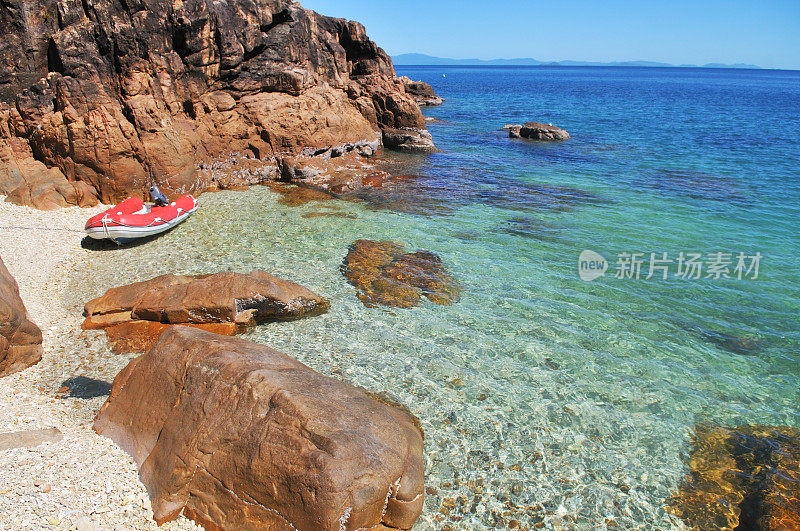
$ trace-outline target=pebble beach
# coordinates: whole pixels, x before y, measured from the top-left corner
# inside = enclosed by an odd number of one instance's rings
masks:
[[[4,202],[0,196],[0,255],[16,280],[30,318],[43,330],[43,358],[39,364],[0,380],[0,434],[55,428],[61,433],[36,446],[0,450],[0,529],[56,529],[60,530],[123,529],[156,529],[146,490],[139,480],[133,459],[109,439],[98,435],[91,429],[95,414],[105,400],[104,388],[129,360],[131,356],[115,356],[106,347],[104,338],[97,332],[80,330],[82,307],[68,296],[68,279],[77,269],[85,267],[89,251],[82,248],[83,224],[88,217],[104,210],[105,206],[83,209],[77,207],[53,211],[41,211]],[[190,521],[181,517],[159,529],[200,529]],[[79,392],[65,390],[64,382],[80,382]]]

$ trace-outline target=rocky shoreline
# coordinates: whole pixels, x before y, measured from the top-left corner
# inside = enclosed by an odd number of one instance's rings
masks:
[[[83,327],[79,321],[80,307],[68,306],[65,294],[71,271],[88,266],[88,249],[81,248],[82,231],[75,229],[92,210],[74,208],[50,213],[0,202],[0,216],[10,237],[0,242],[0,256],[9,256],[8,269],[19,281],[22,299],[43,331],[42,361],[22,371],[0,378],[0,396],[6,405],[0,416],[0,477],[6,486],[0,506],[4,526],[14,529],[154,529],[156,521],[169,529],[196,529],[183,513],[204,525],[234,527],[290,521],[305,529],[312,507],[317,517],[351,528],[383,524],[408,529],[419,516],[424,498],[422,436],[417,420],[408,412],[338,380],[317,373],[285,355],[256,344],[191,328],[208,324],[243,326],[266,319],[293,319],[325,311],[330,302],[296,284],[257,271],[249,275],[226,273],[188,277],[169,275],[114,289],[86,304]],[[187,497],[176,512],[173,497],[161,497],[181,475],[177,464],[148,471],[140,446],[130,446],[131,437],[147,440],[151,420],[160,415],[168,424],[186,426],[188,441],[211,436],[189,454],[180,453],[186,443],[177,432],[171,446],[158,445],[158,460],[195,460],[212,474],[202,481],[183,483]],[[206,462],[205,454],[221,457],[230,450],[228,436],[216,440],[206,428],[228,418],[229,390],[235,389],[242,395],[236,402],[252,401],[252,412],[242,411],[243,419],[223,422],[232,430],[241,430],[234,440],[262,439],[260,453],[269,444],[281,449],[282,461],[267,460],[253,469],[256,456],[244,457],[248,444],[231,453],[229,461],[245,458],[253,470],[223,480],[233,486],[229,497],[213,485],[216,477],[242,467]],[[161,373],[177,349],[187,355],[185,370],[217,371],[222,374],[245,370],[227,383],[215,376],[215,392],[201,386],[188,391],[197,378],[175,385],[190,401],[207,392],[200,410],[193,406],[183,413],[171,411],[173,400],[154,403],[150,389],[160,379],[138,373],[145,369]],[[276,494],[263,483],[295,473],[302,484],[319,483],[313,490],[333,493],[310,505],[307,496],[298,499],[294,486]],[[140,330],[124,332],[115,342],[114,328],[150,323],[158,327],[146,341],[136,344]],[[268,409],[269,430],[243,421]],[[240,498],[264,494],[264,510],[260,514]],[[39,243],[53,246],[44,260],[34,255]],[[305,457],[308,444],[323,449],[322,455]],[[223,417],[214,417],[210,404],[217,399]],[[201,413],[212,416],[187,423],[185,417]],[[253,396],[254,381],[264,381],[262,390]],[[134,353],[149,349],[148,358],[136,358]],[[108,326],[108,345],[100,330]],[[116,440],[120,447],[91,430]],[[310,380],[316,392],[306,394]],[[136,386],[129,382],[136,380],[150,383]],[[316,398],[319,393],[330,395],[323,401]],[[188,326],[166,327],[172,322]],[[208,347],[217,342],[218,353]],[[275,436],[281,430],[287,440]]]
[[[429,151],[435,148],[415,98],[422,84],[405,85],[395,74],[390,57],[367,37],[364,27],[356,22],[322,16],[290,1],[244,3],[209,3],[199,0],[177,5],[158,0],[146,8],[100,0],[84,6],[74,3],[56,4],[25,0],[25,10],[0,6],[0,22],[13,31],[0,47],[0,192],[16,203],[43,209],[115,203],[130,195],[142,196],[153,183],[169,194],[198,193],[215,188],[196,170],[239,152],[277,170],[283,157],[299,155],[303,150],[367,142],[405,151]],[[37,17],[27,17],[23,13],[37,11]]]

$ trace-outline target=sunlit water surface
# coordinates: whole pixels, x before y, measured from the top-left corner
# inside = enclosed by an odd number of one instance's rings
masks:
[[[97,253],[69,297],[86,299],[118,284],[166,273],[265,270],[300,283],[332,299],[331,311],[319,317],[259,326],[245,337],[286,352],[321,372],[394,397],[418,416],[425,431],[426,504],[417,528],[478,528],[509,524],[581,527],[663,528],[679,525],[663,508],[685,473],[690,431],[697,425],[769,424],[799,426],[800,378],[800,241],[796,233],[800,211],[800,72],[616,68],[402,68],[397,73],[430,82],[447,103],[425,113],[441,120],[429,125],[441,154],[400,158],[397,167],[410,174],[392,194],[366,194],[361,202],[317,201],[290,208],[267,188],[203,195],[200,210],[183,226],[146,245]],[[426,303],[411,309],[366,308],[338,269],[350,244],[360,238],[388,240],[437,253],[465,288],[461,301],[449,307]],[[651,251],[676,260],[680,252],[763,254],[757,279],[686,279],[656,275],[645,281]],[[549,121],[570,131],[574,138],[562,144],[536,144],[508,139],[499,127],[530,120]],[[578,278],[578,254],[588,248],[610,260],[607,275],[589,283]],[[615,279],[617,256],[625,251],[646,253],[641,279]]]

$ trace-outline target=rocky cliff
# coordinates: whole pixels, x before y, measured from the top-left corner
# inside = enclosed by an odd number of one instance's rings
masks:
[[[322,16],[286,0],[4,0],[0,5],[0,27],[4,36],[0,44],[0,192],[15,202],[43,208],[116,202],[128,195],[141,195],[154,183],[171,193],[203,192],[209,185],[197,171],[198,164],[232,152],[248,152],[261,159],[299,152],[303,147],[322,147],[401,133],[413,135],[416,145],[430,143],[419,108],[396,75],[388,55],[367,37],[360,23]]]

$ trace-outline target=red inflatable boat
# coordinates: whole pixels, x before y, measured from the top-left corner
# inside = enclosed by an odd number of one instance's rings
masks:
[[[174,227],[187,219],[197,208],[198,204],[196,199],[191,195],[183,195],[175,201],[163,206],[157,206],[150,204],[145,204],[141,199],[132,197],[105,211],[90,218],[85,225],[85,230],[88,236],[94,239],[108,239],[120,244],[131,240],[150,236],[164,232]]]

